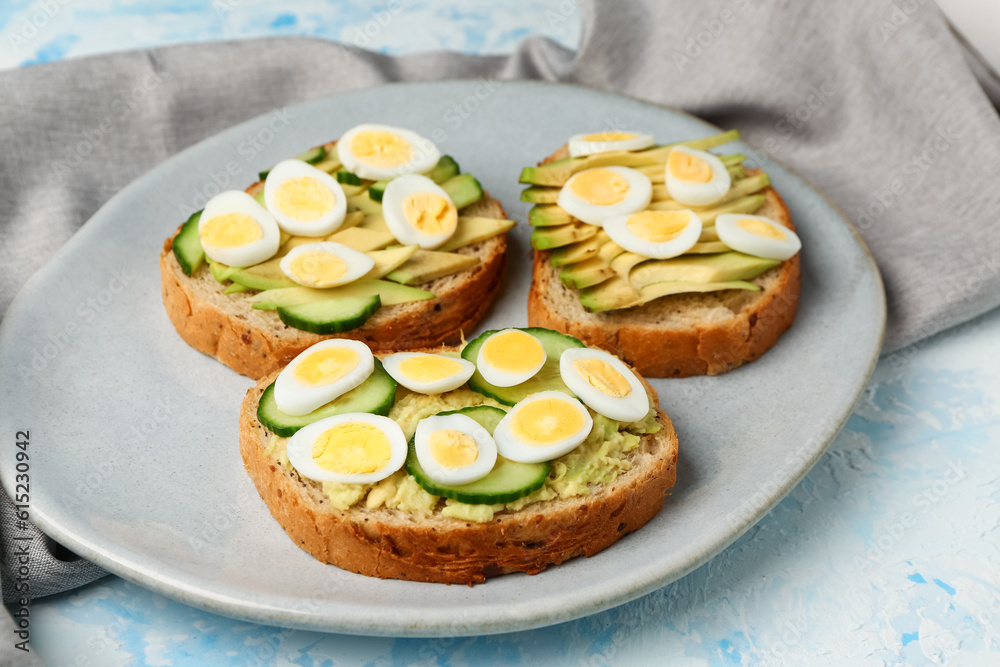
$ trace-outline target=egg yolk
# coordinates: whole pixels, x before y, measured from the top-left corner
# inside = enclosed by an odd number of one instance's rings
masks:
[[[274,200],[278,209],[286,215],[297,220],[309,222],[319,219],[333,208],[336,202],[336,195],[316,179],[311,177],[298,177],[285,180],[275,191]]]
[[[622,141],[635,138],[635,134],[623,132],[604,132],[589,134],[582,138],[586,141],[600,142],[613,141]]]
[[[478,447],[474,439],[467,434],[457,430],[438,430],[430,434],[428,441],[429,450],[434,459],[445,468],[460,468],[470,465],[475,462],[478,456]]]
[[[361,474],[377,472],[382,469],[389,463],[391,456],[391,445],[385,433],[376,426],[363,422],[342,422],[330,428],[318,436],[314,442],[312,456],[317,465],[331,472],[343,474]]]
[[[737,226],[746,231],[755,235],[780,241],[786,240],[787,236],[782,230],[775,226],[760,220],[751,218],[744,218],[737,221]]]
[[[711,181],[713,173],[710,164],[699,157],[681,151],[673,150],[668,157],[668,168],[673,176],[681,181],[699,183],[706,183]]]
[[[689,225],[691,219],[689,213],[680,211],[645,211],[630,216],[627,221],[627,227],[633,234],[643,240],[653,243],[661,243],[673,240]]]
[[[399,364],[399,370],[405,377],[418,382],[435,382],[455,375],[462,370],[462,366],[458,361],[445,357],[429,355],[404,358]]]
[[[578,409],[564,400],[553,398],[541,398],[521,407],[511,423],[511,431],[518,440],[530,446],[547,446],[558,442],[578,432],[585,424],[584,418]]]
[[[499,371],[513,373],[521,373],[529,371],[541,364],[545,356],[543,347],[539,341],[531,335],[521,331],[508,331],[491,337],[484,344],[482,350],[484,360],[490,366]]]
[[[360,358],[357,352],[349,348],[333,346],[321,349],[309,355],[296,366],[294,373],[296,379],[303,384],[314,386],[330,384],[344,377],[358,365]]]
[[[574,176],[569,185],[571,191],[580,198],[593,205],[602,206],[607,206],[619,203],[625,199],[629,192],[629,185],[626,179],[619,174],[608,169],[597,168],[584,171]]]
[[[384,168],[389,168],[399,166],[407,163],[412,159],[413,149],[409,142],[399,135],[385,131],[362,131],[355,135],[351,143],[351,151],[358,160],[370,166]]]
[[[339,257],[333,253],[322,251],[307,251],[296,256],[289,264],[289,271],[303,281],[316,285],[330,285],[340,280],[347,273],[347,264]]]
[[[230,248],[246,246],[263,238],[264,234],[260,226],[251,216],[240,213],[230,213],[214,217],[205,223],[199,231],[199,236],[204,244],[220,248]]]
[[[621,398],[631,394],[631,385],[625,377],[609,363],[600,359],[588,358],[590,359],[577,359],[573,361],[573,366],[577,373],[593,387],[604,394],[616,398]]]
[[[402,204],[403,215],[410,224],[417,230],[428,235],[436,235],[453,231],[457,226],[457,211],[452,203],[443,197],[433,193],[416,193],[405,198]]]

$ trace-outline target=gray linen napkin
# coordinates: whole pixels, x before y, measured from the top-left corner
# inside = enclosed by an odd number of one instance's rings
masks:
[[[859,227],[881,267],[891,308],[885,351],[897,350],[1000,305],[1000,188],[995,187],[1000,157],[1000,120],[964,59],[962,50],[932,3],[855,0],[827,3],[745,0],[600,2],[565,0],[549,21],[571,21],[581,11],[584,28],[579,49],[573,53],[543,38],[528,38],[510,58],[434,53],[392,58],[310,38],[287,38],[186,45],[86,58],[0,73],[0,211],[0,315],[26,279],[116,191],[174,153],[236,123],[297,102],[389,81],[495,77],[570,81],[685,109],[724,127],[736,127],[764,153],[791,165],[829,195]],[[75,586],[82,580],[64,577],[63,586]],[[539,156],[555,146],[539,146]]]

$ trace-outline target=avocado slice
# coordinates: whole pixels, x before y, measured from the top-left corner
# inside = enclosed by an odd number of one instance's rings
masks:
[[[391,234],[392,233],[389,229],[382,213],[364,215],[360,222],[356,225],[360,228]]]
[[[571,224],[554,227],[535,228],[531,236],[531,244],[534,249],[541,250],[560,247],[596,236],[599,228],[585,223],[571,223]]]
[[[372,251],[367,253],[375,262],[373,268],[362,279],[372,279],[372,280],[381,278],[393,271],[410,259],[419,249],[419,245],[410,245],[406,246],[399,246],[387,249]]]
[[[526,202],[530,202],[540,204],[557,204],[561,188],[544,187],[538,186],[532,186],[522,191],[521,196],[521,201]]]
[[[520,178],[521,183],[544,186],[563,186],[573,174],[583,170],[603,166],[622,166],[639,167],[665,164],[667,155],[674,146],[681,145],[702,150],[707,150],[730,142],[739,138],[739,133],[736,129],[701,139],[653,147],[636,152],[619,151],[607,152],[579,158],[567,158],[537,167],[527,167],[522,170]]]
[[[598,252],[598,257],[607,264],[611,265],[614,259],[625,252],[624,248],[609,239],[607,242],[602,245]]]
[[[669,281],[677,281],[702,284],[749,280],[780,264],[778,260],[765,259],[733,251],[716,254],[684,256],[663,260],[652,260],[637,267],[628,275],[633,286],[640,290],[651,284]]]
[[[457,226],[453,235],[441,246],[437,250],[447,252],[488,239],[506,232],[515,226],[515,222],[511,220],[500,219],[488,217],[466,216],[459,216]]]
[[[368,280],[362,279],[345,285],[322,289],[309,288],[300,286],[266,291],[250,297],[254,310],[275,310],[279,307],[288,307],[340,298],[366,297],[376,294],[380,296],[381,304],[386,306],[415,301],[436,298],[433,293],[384,280]]]
[[[395,237],[390,233],[356,226],[335,232],[326,238],[327,241],[341,243],[361,252],[368,252],[384,248],[396,242]]]
[[[707,241],[705,242],[698,242],[688,250],[686,254],[709,254],[720,253],[728,251],[730,248],[720,241]]]
[[[618,276],[614,276],[596,285],[581,290],[580,295],[581,304],[590,312],[599,312],[626,307],[640,298],[640,292],[627,281]]]
[[[472,255],[424,250],[418,250],[409,260],[398,268],[386,275],[386,279],[406,285],[420,284],[473,267],[479,263],[480,259]]]
[[[347,197],[347,203],[350,210],[359,210],[366,215],[376,213],[382,213],[382,207],[380,203],[372,200],[367,190],[357,193],[349,194],[349,188],[358,187],[346,185],[343,188]]]
[[[265,262],[245,268],[239,268],[229,267],[229,276],[232,281],[249,288],[263,291],[288,287],[293,287],[298,284],[289,279],[280,268],[281,257],[274,257]]]
[[[209,266],[212,276],[218,282],[223,284],[231,279],[232,272],[236,270],[228,266],[210,259],[208,259]]]
[[[649,258],[632,252],[623,252],[611,261],[610,266],[615,273],[624,279],[628,279],[633,268],[638,265],[649,260]]]
[[[574,221],[573,217],[563,209],[557,205],[551,204],[545,205],[537,205],[531,208],[528,213],[529,224],[534,227],[547,227],[568,224]]]
[[[581,262],[569,265],[560,271],[560,279],[566,286],[577,289],[581,289],[598,284],[615,275],[615,271],[600,259],[595,257]]]
[[[623,308],[643,305],[660,297],[684,293],[700,293],[736,289],[752,291],[759,291],[761,288],[751,283],[743,281],[735,281],[708,283],[697,283],[681,281],[666,281],[648,285],[640,290],[640,297],[634,302],[626,304]]]
[[[610,240],[607,234],[602,228],[593,238],[588,239],[557,248],[550,254],[550,261],[552,265],[557,267],[574,264],[597,256],[600,248]]]

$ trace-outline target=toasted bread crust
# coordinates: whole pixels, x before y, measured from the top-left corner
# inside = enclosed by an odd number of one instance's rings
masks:
[[[172,241],[180,230],[179,226],[172,236],[164,242],[160,257],[161,293],[168,317],[183,340],[196,349],[217,359],[240,374],[257,379],[282,367],[311,345],[328,338],[348,338],[364,341],[373,351],[404,350],[458,343],[464,333],[471,331],[481,319],[496,297],[506,258],[506,233],[468,247],[482,257],[480,264],[460,274],[461,280],[446,281],[443,288],[431,289],[438,298],[394,306],[384,306],[373,318],[357,329],[340,334],[319,335],[280,325],[277,319],[271,328],[259,326],[250,321],[249,304],[237,298],[225,304],[206,299],[192,279],[184,274],[172,252]],[[484,193],[484,200],[476,205],[478,215],[506,219],[506,213],[498,201]],[[261,184],[257,182],[246,189],[253,195]],[[198,272],[209,270],[204,265]]]
[[[648,522],[660,510],[666,492],[676,482],[677,438],[670,420],[661,410],[657,415],[663,427],[659,433],[645,436],[634,452],[639,463],[611,484],[583,497],[535,503],[515,512],[503,511],[488,523],[467,522],[435,514],[423,518],[394,510],[369,510],[360,505],[341,511],[313,495],[297,473],[290,473],[265,452],[271,433],[256,419],[257,400],[277,374],[270,374],[247,392],[240,415],[240,446],[245,468],[271,513],[295,543],[321,561],[360,574],[374,577],[454,584],[480,584],[488,577],[517,571],[533,574],[578,555],[592,556]]]
[[[550,251],[533,251],[532,281],[528,297],[528,320],[530,325],[550,328],[575,336],[589,345],[602,348],[622,358],[646,377],[683,377],[721,374],[758,358],[771,348],[794,321],[801,289],[800,254],[770,270],[754,281],[765,286],[761,292],[739,298],[729,306],[733,313],[722,321],[686,326],[670,326],[671,313],[680,313],[690,301],[708,302],[718,297],[710,295],[679,295],[665,297],[636,308],[595,314],[587,313],[575,298],[573,310],[556,306],[553,290],[569,290],[559,283],[556,271],[549,263]],[[794,230],[788,208],[776,190],[769,186],[764,191],[766,202],[762,210],[773,219]],[[565,149],[561,149],[540,164],[566,156]]]

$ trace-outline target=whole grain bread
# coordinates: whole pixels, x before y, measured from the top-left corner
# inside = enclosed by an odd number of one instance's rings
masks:
[[[592,484],[588,495],[532,503],[516,511],[502,510],[486,523],[469,522],[435,513],[421,516],[397,509],[367,509],[363,502],[346,510],[334,508],[323,494],[321,485],[287,469],[266,450],[273,434],[257,420],[256,410],[261,394],[278,374],[271,373],[248,391],[242,404],[240,419],[240,447],[244,465],[271,513],[295,544],[321,561],[349,571],[373,577],[471,585],[497,575],[519,571],[533,574],[577,556],[592,556],[648,522],[660,510],[667,490],[675,484],[678,449],[677,435],[666,413],[656,410],[661,429],[657,433],[643,436],[639,445],[628,453],[632,466],[609,484]],[[655,392],[644,382],[655,404]]]
[[[588,345],[602,348],[622,358],[646,377],[683,377],[721,374],[758,358],[773,346],[794,321],[801,289],[799,254],[750,281],[761,287],[761,291],[736,290],[670,295],[637,307],[596,313],[589,312],[581,305],[578,292],[560,282],[559,269],[549,262],[550,251],[534,251],[532,281],[528,297],[528,320],[530,325],[554,329],[579,338]],[[780,195],[770,185],[763,192],[767,200],[757,214],[766,216],[794,230],[790,214]],[[541,164],[568,156],[565,146]]]
[[[414,349],[456,343],[479,322],[495,298],[505,264],[507,244],[505,233],[454,251],[479,257],[479,264],[471,268],[415,287],[432,292],[438,298],[382,307],[360,328],[340,334],[321,335],[295,329],[284,324],[275,311],[253,310],[247,293],[223,294],[224,287],[213,278],[205,263],[190,277],[183,272],[172,251],[173,239],[179,228],[165,243],[160,254],[161,294],[168,316],[182,339],[196,349],[217,359],[239,373],[257,379],[282,367],[302,351],[321,340],[332,338],[348,338],[363,341],[374,351]],[[464,215],[506,219],[506,213],[498,201],[484,193],[484,198],[461,211]],[[258,182],[246,189],[249,194],[256,194],[263,184]]]

